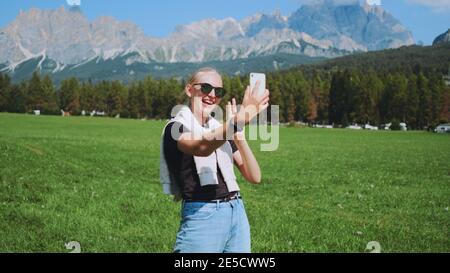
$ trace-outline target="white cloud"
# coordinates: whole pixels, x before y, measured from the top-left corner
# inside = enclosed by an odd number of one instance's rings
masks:
[[[408,2],[418,4],[425,6],[427,6],[439,11],[450,11],[450,0],[407,0]]]
[[[370,5],[381,5],[381,0],[367,0],[367,3]]]
[[[81,0],[66,0],[67,4],[71,6],[80,6],[81,4]]]
[[[332,4],[337,6],[340,5],[345,5],[357,3],[360,1],[358,0],[299,0],[300,3],[310,5],[326,3]]]

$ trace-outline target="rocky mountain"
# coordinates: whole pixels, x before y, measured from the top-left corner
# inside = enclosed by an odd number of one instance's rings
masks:
[[[433,45],[436,45],[446,43],[450,43],[450,28],[448,31],[440,35],[433,41]]]
[[[358,50],[366,51],[379,50],[389,48],[397,48],[404,45],[410,45],[414,43],[411,33],[397,20],[387,12],[378,6],[371,6],[366,3],[361,6],[358,1],[345,1],[349,4],[336,4],[334,0],[315,1],[316,4],[304,5],[289,18],[288,23],[290,28],[298,32],[304,32],[319,40],[327,40],[331,41],[334,47],[351,51]]]
[[[150,65],[160,63],[193,63],[236,60],[248,58],[265,57],[280,54],[289,54],[310,57],[323,57],[330,58],[349,54],[354,52],[393,48],[414,43],[411,33],[387,12],[376,6],[362,5],[357,0],[338,5],[335,0],[323,0],[310,4],[305,4],[290,16],[283,16],[278,10],[272,14],[257,14],[239,21],[233,18],[218,19],[207,19],[187,25],[178,26],[172,34],[165,38],[153,38],[145,35],[139,27],[130,22],[121,22],[112,17],[101,17],[90,23],[80,9],[66,9],[62,7],[56,10],[43,10],[35,8],[19,14],[16,19],[0,31],[0,69],[14,75],[23,73],[24,66],[30,71],[29,63],[35,63],[36,68],[53,73],[66,72],[73,69],[117,59],[126,66]]]

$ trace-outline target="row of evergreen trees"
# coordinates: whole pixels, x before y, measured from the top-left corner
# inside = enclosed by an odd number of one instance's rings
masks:
[[[284,120],[299,120],[311,123],[320,123],[339,124],[345,126],[352,123],[377,125],[389,123],[394,120],[406,122],[410,128],[421,129],[435,126],[439,123],[450,121],[450,87],[446,85],[440,73],[419,71],[415,72],[394,71],[384,72],[347,70],[331,72],[313,72],[310,76],[305,78],[301,70],[287,72],[283,74],[276,74],[268,81],[272,83],[272,103],[279,104],[283,112],[282,115]]]
[[[352,123],[379,125],[390,122],[395,119],[406,122],[410,128],[421,129],[450,120],[450,89],[443,80],[441,74],[430,71],[413,71],[401,70],[385,72],[347,70],[341,71],[314,71],[305,76],[301,69],[272,73],[267,76],[268,87],[271,91],[271,103],[280,106],[280,122],[299,121],[311,123],[321,123],[346,125]],[[55,88],[49,75],[42,76],[35,72],[30,80],[13,85],[7,74],[0,74],[0,111],[23,113],[39,110],[45,114],[59,114],[61,109],[75,115],[80,114],[83,110],[89,112],[94,110],[106,112],[110,116],[118,116],[129,118],[152,118],[161,119],[168,118],[174,105],[186,102],[186,97],[183,91],[185,82],[172,79],[162,79],[156,80],[150,77],[126,86],[118,81],[80,82],[75,78],[70,78],[63,81],[59,88]],[[223,76],[223,83],[228,92],[221,104],[235,97],[241,102],[244,88],[249,83],[247,78]]]

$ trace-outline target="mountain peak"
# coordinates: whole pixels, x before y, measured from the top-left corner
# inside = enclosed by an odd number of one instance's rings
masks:
[[[445,43],[449,43],[450,41],[450,27],[446,32],[440,35],[433,41],[433,45],[436,45]]]
[[[413,44],[411,33],[392,16],[378,7],[367,7],[360,4],[358,0],[328,0],[314,1],[310,0],[289,16],[283,16],[278,9],[271,14],[258,13],[239,21],[231,17],[220,19],[211,18],[176,27],[175,31],[165,38],[150,38],[135,23],[119,21],[112,16],[100,16],[91,23],[77,6],[66,9],[62,7],[56,10],[31,9],[20,13],[14,21],[0,31],[0,64],[5,64],[13,68],[22,62],[41,56],[43,51],[47,60],[54,60],[58,65],[77,65],[96,60],[114,59],[120,56],[128,56],[127,63],[140,62],[148,63],[150,59],[159,62],[197,62],[243,58],[281,53],[328,57],[338,56],[356,51],[363,51],[389,48]]]
[[[397,20],[391,15],[378,6],[364,6],[357,0],[320,0],[311,4],[302,5],[289,19],[289,27],[297,31],[307,33],[317,39],[333,39],[338,48],[347,49],[352,49],[351,43],[344,42],[352,40],[358,44],[363,45],[368,50],[377,50],[387,48],[399,47],[403,45],[410,45],[414,43],[411,33]]]

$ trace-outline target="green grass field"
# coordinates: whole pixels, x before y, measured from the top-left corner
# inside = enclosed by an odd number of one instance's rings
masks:
[[[258,186],[249,185],[238,175],[251,226],[253,252],[364,252],[368,241],[379,241],[383,252],[450,252],[450,136],[421,132],[383,132],[316,129],[281,128],[280,148],[275,152],[259,152],[259,142],[251,142],[263,172],[263,183]],[[4,114],[0,114],[0,252],[69,252],[64,244],[70,241],[79,241],[83,252],[171,252],[178,226],[180,205],[163,194],[159,182],[159,156],[160,134],[165,122],[74,117],[70,118]]]

